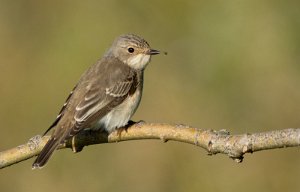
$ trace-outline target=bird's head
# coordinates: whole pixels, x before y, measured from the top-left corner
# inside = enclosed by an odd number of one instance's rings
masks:
[[[112,54],[124,63],[137,70],[141,70],[145,69],[145,68],[150,61],[152,55],[155,55],[160,53],[160,51],[156,50],[150,48],[149,44],[142,38],[136,35],[130,34],[125,34],[127,35],[122,35],[117,38],[114,42],[109,52]]]

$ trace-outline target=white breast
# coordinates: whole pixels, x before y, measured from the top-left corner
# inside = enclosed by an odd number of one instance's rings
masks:
[[[118,106],[108,113],[108,114],[98,121],[97,125],[93,128],[100,129],[98,128],[104,129],[109,133],[113,131],[118,128],[125,126],[128,122],[136,110],[140,102],[142,94],[142,84],[141,87],[137,89],[135,93],[127,98]]]

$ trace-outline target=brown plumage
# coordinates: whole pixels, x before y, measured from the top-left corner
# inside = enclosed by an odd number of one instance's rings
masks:
[[[126,125],[128,121],[137,108],[141,98],[143,79],[143,72],[147,64],[150,60],[151,55],[158,54],[158,51],[150,49],[149,44],[143,39],[135,35],[124,35],[117,38],[107,53],[84,73],[75,87],[68,97],[59,114],[54,122],[45,133],[47,133],[50,129],[55,128],[49,140],[40,153],[32,165],[33,168],[40,168],[44,166],[58,146],[75,135],[82,130],[87,128],[102,129],[109,132]]]

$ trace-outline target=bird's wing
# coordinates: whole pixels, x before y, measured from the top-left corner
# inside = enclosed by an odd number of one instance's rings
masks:
[[[100,112],[101,111],[106,114],[114,107],[118,105],[125,99],[133,85],[134,85],[134,79],[135,79],[133,74],[129,74],[127,78],[117,82],[113,85],[109,87],[106,87],[104,92],[99,92],[97,88],[88,90],[85,95],[84,99],[76,106],[76,110],[74,118],[75,118],[76,122],[76,126],[79,127],[83,126],[83,124],[90,122],[90,118],[95,114]]]
[[[91,85],[93,86],[88,86],[89,88],[86,93],[84,97],[75,108],[75,117],[74,115],[75,122],[74,126],[70,130],[68,134],[68,138],[73,136],[82,129],[85,128],[95,121],[101,118],[111,111],[115,107],[117,106],[125,100],[129,93],[131,89],[136,89],[136,82],[135,84],[136,76],[134,73],[129,73],[126,79],[122,79],[109,87],[105,87],[105,91],[100,92],[97,84]]]

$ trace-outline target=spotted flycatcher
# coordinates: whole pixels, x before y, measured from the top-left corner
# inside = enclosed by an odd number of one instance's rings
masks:
[[[81,77],[79,81],[67,99],[55,121],[46,132],[55,127],[55,129],[50,138],[36,159],[32,166],[34,168],[42,168],[47,162],[59,145],[62,144],[82,130],[87,128],[104,130],[109,133],[119,128],[125,127],[136,110],[141,100],[143,85],[143,73],[152,56],[161,52],[150,48],[149,44],[142,38],[136,35],[130,34],[119,36],[113,43],[111,47],[106,54],[87,70]]]

